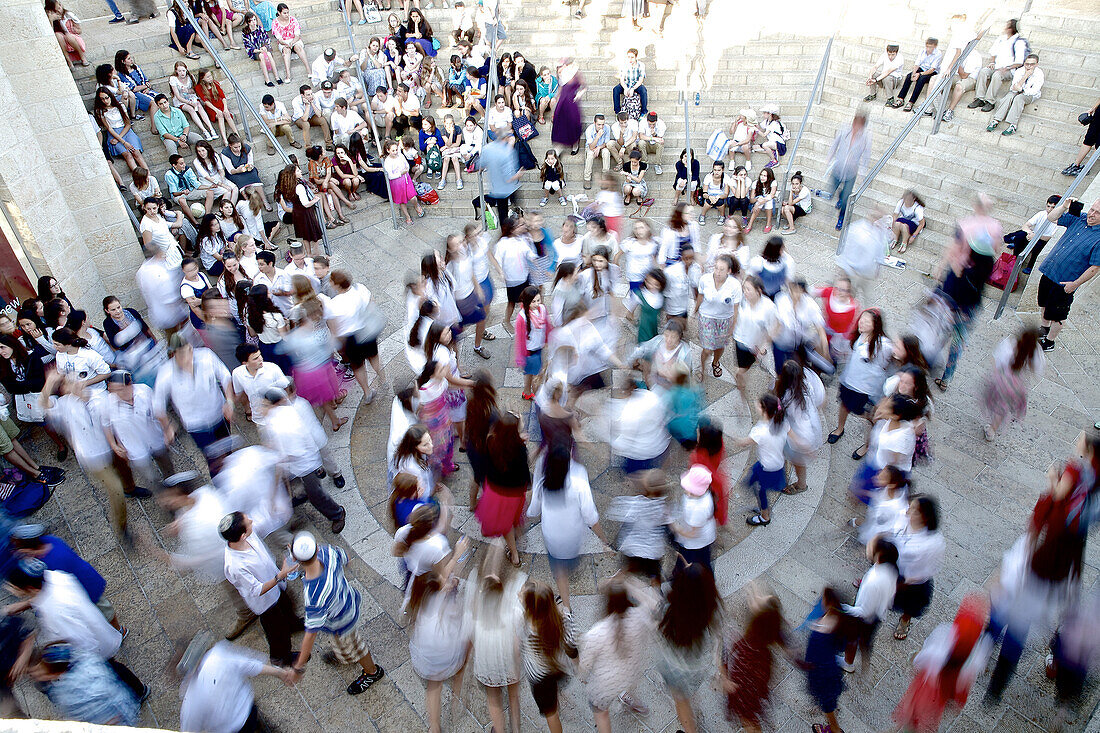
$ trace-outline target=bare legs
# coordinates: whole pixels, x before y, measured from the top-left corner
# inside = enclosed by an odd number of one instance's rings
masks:
[[[498,687],[486,687],[489,712],[494,730],[502,733],[506,730],[504,714],[502,689]],[[519,733],[520,729],[519,696],[519,684],[515,683],[507,686],[509,702],[511,727],[512,733]]]

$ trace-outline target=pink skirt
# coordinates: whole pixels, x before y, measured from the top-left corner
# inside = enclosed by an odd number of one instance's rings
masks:
[[[407,173],[400,177],[389,181],[390,191],[395,205],[405,204],[416,198],[416,191],[415,186],[409,174]]]
[[[340,388],[340,381],[330,360],[318,368],[310,370],[294,368],[293,373],[297,393],[312,405],[319,406],[335,400]]]
[[[475,514],[479,522],[483,536],[488,537],[494,537],[503,536],[513,529],[523,525],[523,516],[525,500],[525,495],[510,496],[499,493],[493,489],[492,485],[486,481],[483,485],[483,490],[479,498]]]

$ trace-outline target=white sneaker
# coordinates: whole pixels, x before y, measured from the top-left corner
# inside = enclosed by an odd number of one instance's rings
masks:
[[[544,197],[540,202],[539,206],[541,207],[545,207],[546,206],[548,201],[548,197]]]
[[[985,439],[989,442],[995,442],[995,433],[991,425],[987,424],[983,426],[983,432]]]
[[[656,176],[657,175],[662,175],[663,171],[663,167],[659,164],[655,164],[654,167]]]
[[[752,165],[750,160],[746,160],[744,166],[745,166],[746,172],[751,172],[752,168]]]
[[[437,188],[438,192],[439,191],[445,190],[446,186],[446,180],[441,180]]]
[[[559,197],[559,204],[562,206],[566,206],[567,204],[565,197]]]
[[[458,190],[462,190],[464,187],[464,183],[460,179],[457,183],[457,186],[456,186]]]

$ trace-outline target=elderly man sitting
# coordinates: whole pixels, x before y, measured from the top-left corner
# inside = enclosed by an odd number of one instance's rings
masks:
[[[1008,126],[1001,134],[1007,137],[1015,133],[1024,106],[1039,100],[1045,77],[1043,71],[1038,67],[1039,59],[1037,54],[1029,54],[1025,59],[1023,66],[1013,72],[1010,90],[998,100],[987,127],[988,132],[994,131],[1001,122],[1006,122]]]

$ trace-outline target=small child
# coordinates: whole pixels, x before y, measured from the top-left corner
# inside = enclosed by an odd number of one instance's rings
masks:
[[[644,343],[654,338],[658,335],[664,303],[664,292],[667,286],[667,279],[663,271],[657,268],[652,268],[646,273],[641,288],[630,292],[631,305],[636,305],[639,310],[637,343]]]
[[[426,169],[421,154],[417,147],[417,142],[416,138],[412,132],[408,132],[400,139],[400,152],[405,157],[409,164],[409,175],[413,181],[417,181]]]
[[[715,503],[715,518],[720,526],[726,525],[728,514],[728,499],[727,478],[721,466],[725,458],[724,439],[723,431],[720,424],[708,418],[700,418],[698,422],[696,443],[689,457],[689,464],[700,464],[711,470],[711,490]]]
[[[601,180],[601,190],[595,195],[595,209],[604,217],[607,230],[614,232],[617,241],[622,241],[622,222],[625,210],[622,197],[620,193],[620,185],[615,175],[609,171],[604,174]]]
[[[564,170],[555,150],[552,148],[547,150],[543,164],[540,170],[540,179],[545,193],[539,205],[545,207],[551,193],[559,193],[559,205],[566,206],[566,200],[563,194],[565,183],[565,175]]]
[[[796,445],[801,443],[786,423],[778,398],[770,391],[759,399],[756,406],[760,419],[750,431],[748,437],[735,440],[735,445],[740,449],[755,445],[757,452],[757,459],[745,481],[745,485],[756,490],[761,509],[745,521],[751,526],[765,526],[769,524],[771,513],[768,500],[768,491],[781,492],[786,486],[784,447],[788,439]]]
[[[547,343],[552,327],[538,287],[529,284],[520,294],[520,305],[514,322],[515,366],[523,368],[524,380],[522,399],[534,400],[533,385],[534,378],[542,372],[542,352]]]
[[[425,146],[423,159],[427,174],[428,179],[440,178],[443,165],[443,158],[442,153],[438,145],[438,139],[434,136],[429,136],[425,138]]]
[[[1030,274],[1038,256],[1049,241],[1058,225],[1049,221],[1047,215],[1059,204],[1061,196],[1052,194],[1046,201],[1046,209],[1035,214],[1024,224],[1023,228],[1004,235],[1004,242],[1017,254],[1023,251],[1033,239],[1039,240],[1021,271],[1025,274]]]
[[[673,202],[674,206],[679,203],[681,195],[686,193],[690,204],[694,193],[700,189],[700,168],[699,161],[695,158],[693,149],[690,153],[690,179],[689,175],[689,151],[685,148],[675,166],[676,174],[674,180],[675,197]]]
[[[665,551],[666,537],[666,527],[669,523],[666,493],[666,480],[663,471],[656,469],[635,474],[631,479],[637,490],[637,495],[613,497],[607,511],[607,517],[622,523],[619,534],[619,549],[624,559],[624,567],[627,572],[647,577],[656,588],[661,582],[661,562]]]
[[[716,538],[717,527],[714,516],[714,503],[710,488],[712,480],[711,472],[702,465],[692,465],[681,478],[681,486],[684,492],[676,519],[673,523],[674,542],[679,553],[688,564],[698,562],[704,564],[708,569],[712,569],[711,554],[711,546]]]

